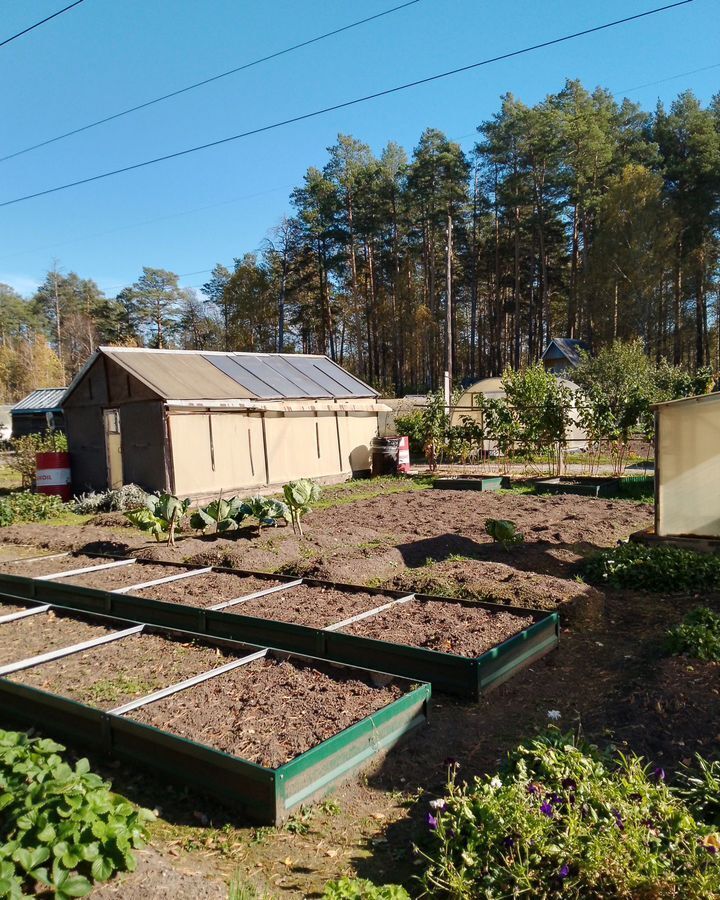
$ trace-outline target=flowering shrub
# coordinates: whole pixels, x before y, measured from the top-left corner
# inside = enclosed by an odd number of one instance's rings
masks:
[[[608,756],[551,728],[547,734],[518,747],[510,756],[502,774],[461,785],[451,776],[447,797],[435,802],[427,815],[428,826],[434,833],[434,846],[428,854],[429,865],[422,879],[429,895],[469,898],[500,898],[521,896],[551,898],[661,897],[706,898],[720,892],[720,838],[709,826],[698,824],[683,801],[666,784],[663,770],[649,771],[638,757]]]
[[[684,654],[705,661],[720,661],[720,615],[705,607],[699,607],[687,614],[682,623],[669,630],[667,638],[667,644],[669,652],[675,655]]]
[[[605,584],[614,588],[630,588],[657,592],[676,591],[692,591],[712,588],[720,585],[720,556],[701,554],[669,546],[657,546],[653,547],[631,542],[603,551],[587,560],[584,567],[584,574],[588,581]]]

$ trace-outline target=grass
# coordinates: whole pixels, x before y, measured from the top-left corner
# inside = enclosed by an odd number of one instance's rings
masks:
[[[21,480],[20,473],[8,466],[0,466],[0,492],[7,492],[15,490],[20,490],[21,486]]]
[[[313,505],[313,509],[327,509],[360,501],[370,500],[382,495],[419,491],[428,489],[432,487],[433,481],[431,477],[422,475],[409,477],[405,476],[383,476],[371,479],[354,479],[341,484],[323,487],[321,498],[317,503]]]
[[[99,679],[89,690],[89,697],[94,702],[113,702],[125,694],[140,696],[150,693],[157,687],[154,683],[139,680],[121,675],[113,679]]]

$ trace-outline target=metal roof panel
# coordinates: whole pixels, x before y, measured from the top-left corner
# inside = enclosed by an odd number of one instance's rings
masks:
[[[60,409],[60,402],[66,389],[64,388],[46,388],[33,391],[13,406],[12,411],[49,410]]]

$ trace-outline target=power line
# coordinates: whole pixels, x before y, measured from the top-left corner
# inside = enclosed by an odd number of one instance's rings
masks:
[[[266,132],[285,126],[412,88],[537,50],[569,41],[590,34],[606,30],[610,28],[692,3],[695,0],[678,0],[676,2],[546,41],[518,50],[509,52],[471,64],[343,102],[234,135],[92,176],[1,202],[0,207],[4,207],[28,200],[47,195],[181,157],[236,141],[240,139]]]
[[[409,0],[402,4],[294,45],[173,91],[137,105],[123,110],[9,154],[0,158],[0,163],[117,119],[201,87],[250,68],[326,39],[419,3],[421,0]]]
[[[77,6],[85,0],[74,0],[76,1],[41,20],[0,42],[0,48],[42,25],[47,22],[55,18]]]

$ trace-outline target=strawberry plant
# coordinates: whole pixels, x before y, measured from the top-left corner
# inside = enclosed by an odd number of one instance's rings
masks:
[[[147,824],[154,816],[148,810],[139,809],[110,791],[110,785],[92,772],[87,759],[80,759],[73,767],[62,759],[63,746],[47,739],[31,738],[25,734],[0,730],[0,897],[23,898],[37,883],[59,900],[88,895],[95,881],[106,881],[119,871],[134,870],[136,862],[133,850],[145,845]]]
[[[287,483],[283,489],[285,500],[289,509],[293,529],[301,538],[303,534],[301,522],[301,516],[305,515],[311,508],[311,504],[319,499],[321,491],[319,486],[310,479],[301,479]]]

